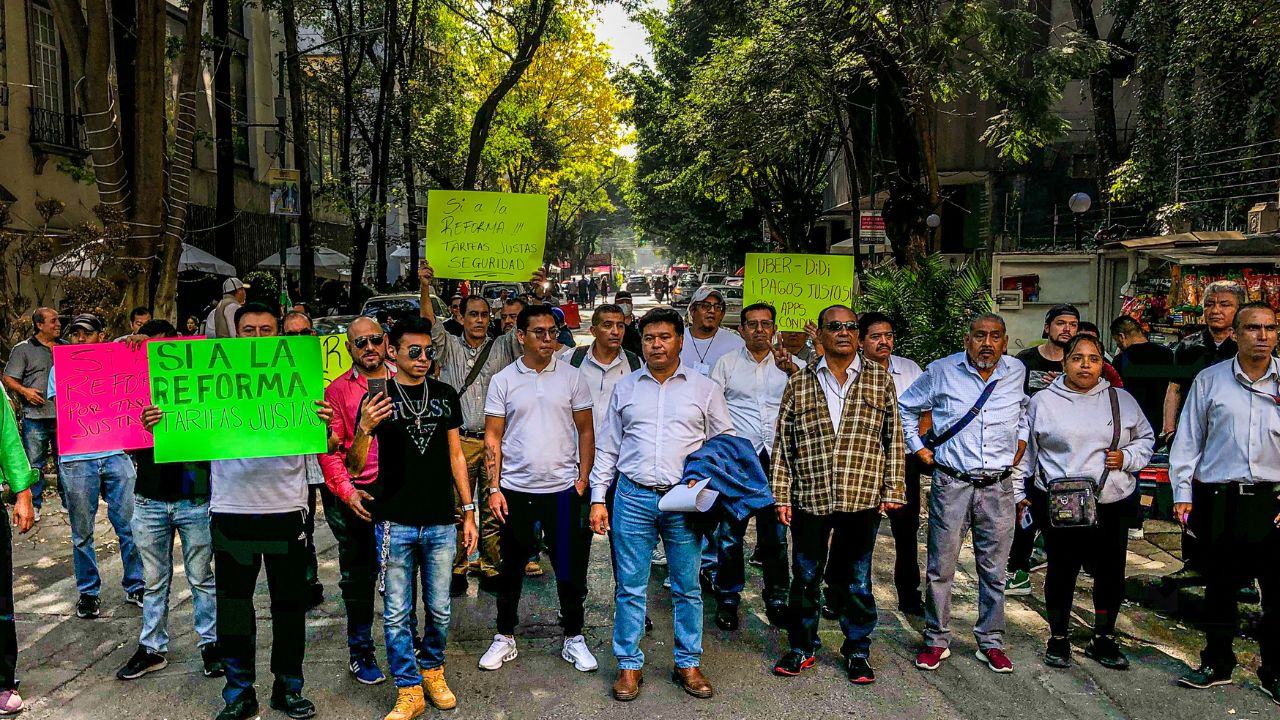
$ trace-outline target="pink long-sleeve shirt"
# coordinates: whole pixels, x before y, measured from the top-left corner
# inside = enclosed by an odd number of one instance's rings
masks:
[[[364,468],[356,477],[351,476],[346,467],[346,455],[353,443],[359,409],[368,388],[366,379],[353,368],[332,382],[324,392],[325,399],[333,407],[334,413],[330,427],[339,439],[338,447],[333,453],[321,454],[319,460],[326,484],[334,495],[345,502],[358,487],[370,485],[377,477],[378,471],[377,439],[372,440]],[[394,368],[389,368],[390,373],[394,374]]]

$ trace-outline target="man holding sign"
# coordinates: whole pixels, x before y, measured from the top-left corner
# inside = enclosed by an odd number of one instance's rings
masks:
[[[123,586],[129,603],[142,607],[144,587],[142,564],[134,541],[131,527],[134,499],[135,467],[126,454],[118,449],[77,454],[62,455],[58,459],[59,472],[64,482],[73,540],[73,564],[79,596],[75,612],[80,619],[99,618],[101,583],[94,544],[94,525],[100,498],[106,501],[109,519],[120,542],[120,555],[124,567]],[[68,329],[68,336],[72,344],[81,345],[106,342],[103,323],[95,315],[81,314],[74,318]],[[47,395],[52,400],[55,396],[56,366],[49,371]]]

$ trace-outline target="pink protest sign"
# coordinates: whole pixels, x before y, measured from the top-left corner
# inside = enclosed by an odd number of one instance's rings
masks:
[[[149,373],[145,347],[133,349],[120,342],[78,345],[58,345],[53,347],[58,449],[61,454],[72,454],[153,447],[153,437],[140,426],[139,419],[142,408],[150,402]]]

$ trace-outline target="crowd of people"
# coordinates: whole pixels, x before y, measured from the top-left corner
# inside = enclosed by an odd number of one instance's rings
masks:
[[[453,598],[467,591],[471,575],[495,598],[492,643],[477,661],[480,671],[498,671],[519,658],[519,605],[526,576],[541,575],[544,552],[555,577],[565,662],[583,673],[600,667],[583,629],[592,534],[607,536],[614,583],[611,651],[616,661],[615,700],[634,701],[642,693],[651,567],[666,564],[673,612],[671,680],[694,698],[716,694],[703,666],[704,598],[714,599],[716,627],[736,631],[746,582],[746,533],[754,522],[766,617],[788,637],[772,672],[786,678],[815,668],[820,617],[839,619],[843,673],[856,685],[875,683],[870,647],[878,619],[871,572],[879,526],[887,517],[894,540],[894,581],[899,609],[925,619],[915,666],[933,671],[952,655],[951,601],[960,553],[970,534],[978,572],[978,615],[971,652],[992,672],[1013,673],[1004,638],[1006,597],[1030,592],[1031,549],[1041,532],[1047,555],[1045,597],[1050,633],[1042,661],[1055,668],[1070,666],[1073,595],[1082,566],[1093,576],[1094,628],[1083,655],[1110,669],[1129,666],[1114,634],[1123,596],[1126,541],[1142,517],[1136,474],[1170,435],[1175,508],[1207,580],[1207,642],[1199,666],[1179,680],[1193,689],[1228,683],[1235,664],[1236,592],[1256,578],[1262,591],[1260,687],[1280,703],[1280,588],[1271,554],[1280,543],[1280,373],[1276,312],[1225,283],[1207,289],[1206,328],[1168,352],[1158,350],[1129,317],[1110,325],[1121,351],[1112,359],[1073,306],[1055,306],[1045,316],[1044,344],[1012,357],[1004,319],[991,313],[970,317],[962,349],[922,368],[894,352],[895,322],[885,315],[833,304],[812,320],[812,347],[778,332],[777,311],[766,303],[745,306],[737,333],[723,327],[726,299],[710,287],[693,294],[687,318],[661,306],[636,319],[625,291],[593,308],[587,347],[564,341],[564,317],[535,298],[504,298],[497,309],[476,294],[452,299],[449,318],[437,318],[431,300],[433,270],[425,264],[420,272],[421,314],[385,328],[372,318],[357,317],[345,332],[352,368],[329,384],[315,412],[329,430],[324,454],[196,462],[157,462],[149,450],[61,455],[56,445],[52,346],[108,340],[100,318],[77,314],[66,327],[49,307],[32,312],[32,335],[11,353],[2,378],[20,413],[0,412],[0,473],[13,494],[13,525],[24,534],[40,519],[45,463],[56,459],[58,494],[70,520],[80,619],[101,613],[93,526],[100,498],[119,539],[125,596],[143,609],[138,647],[116,676],[131,681],[166,666],[174,536],[180,537],[205,677],[225,677],[219,720],[239,720],[257,715],[254,590],[264,565],[271,606],[271,706],[295,719],[317,713],[304,694],[305,612],[321,600],[313,538],[317,503],[337,542],[351,676],[363,684],[395,683],[398,699],[385,720],[405,720],[459,704],[444,673]],[[206,324],[218,338],[313,334],[310,317],[245,301],[243,284],[231,278]],[[0,532],[0,714],[18,713],[11,537],[7,517]],[[704,513],[662,509],[672,489],[706,481],[720,496]],[[177,336],[176,327],[136,312],[122,342]],[[386,673],[379,664],[374,634],[375,594],[381,595]],[[149,404],[138,415],[143,428],[158,425],[166,409]],[[916,535],[927,522],[926,569],[921,577]],[[923,477],[931,477],[926,512],[921,513]]]

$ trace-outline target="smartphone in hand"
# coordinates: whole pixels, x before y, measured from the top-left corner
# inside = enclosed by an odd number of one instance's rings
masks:
[[[375,397],[380,394],[385,396],[387,393],[387,380],[384,378],[370,378],[368,381],[368,396],[371,398]]]

